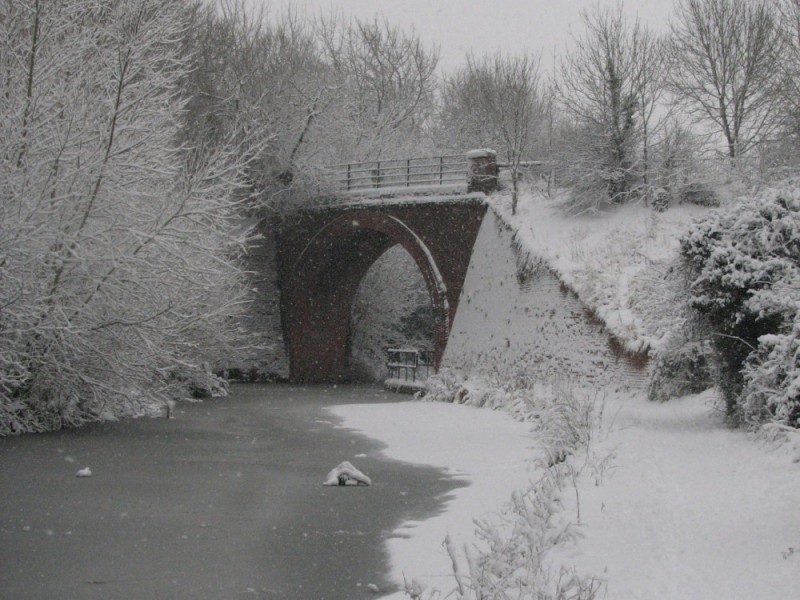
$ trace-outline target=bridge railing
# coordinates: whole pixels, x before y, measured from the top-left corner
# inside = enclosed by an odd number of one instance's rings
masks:
[[[459,184],[466,184],[469,166],[466,154],[373,161],[337,165],[333,167],[338,184],[343,190],[354,191],[403,187],[440,186]]]

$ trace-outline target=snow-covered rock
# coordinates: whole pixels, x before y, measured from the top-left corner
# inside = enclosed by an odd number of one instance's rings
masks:
[[[371,479],[352,465],[349,461],[344,461],[329,472],[323,485],[330,486],[349,486],[362,485],[367,486],[371,485]]]

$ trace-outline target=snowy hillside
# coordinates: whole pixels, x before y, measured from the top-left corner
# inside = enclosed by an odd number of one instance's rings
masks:
[[[647,374],[643,364],[622,352],[602,325],[558,279],[545,261],[539,259],[518,242],[513,230],[490,209],[485,217],[476,241],[443,362],[443,377],[460,377],[465,379],[494,378],[500,381],[522,378],[539,382],[580,379],[583,385],[600,386],[641,387]]]

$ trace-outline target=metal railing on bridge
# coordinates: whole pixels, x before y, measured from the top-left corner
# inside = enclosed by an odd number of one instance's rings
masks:
[[[337,165],[333,166],[339,186],[346,191],[357,191],[404,187],[439,186],[466,184],[469,170],[467,156],[461,153],[460,155],[449,155],[373,161]]]

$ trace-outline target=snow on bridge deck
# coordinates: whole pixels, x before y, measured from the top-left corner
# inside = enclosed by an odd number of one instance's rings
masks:
[[[429,186],[414,188],[403,187],[366,190],[355,192],[345,192],[336,198],[335,203],[320,205],[317,209],[327,209],[339,207],[351,208],[352,207],[365,208],[380,207],[390,205],[397,205],[465,203],[486,203],[486,195],[481,192],[466,192],[466,184],[457,188],[450,188],[442,186]]]

